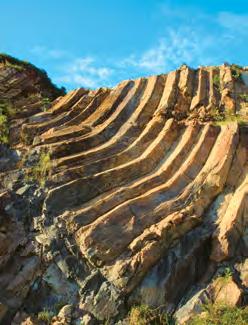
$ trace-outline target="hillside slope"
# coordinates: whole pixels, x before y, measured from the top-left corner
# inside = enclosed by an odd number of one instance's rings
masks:
[[[218,67],[201,67],[195,70],[184,65],[177,70],[163,75],[124,81],[112,89],[102,88],[95,90],[77,89],[59,97],[62,91],[34,76],[31,68],[27,66],[25,72],[3,60],[0,66],[0,97],[6,108],[6,97],[15,113],[9,114],[6,135],[0,149],[0,228],[0,319],[6,324],[18,324],[29,315],[36,315],[47,309],[57,314],[61,306],[66,305],[67,316],[61,314],[53,319],[56,324],[62,316],[64,324],[80,324],[81,320],[88,324],[101,324],[105,322],[125,324],[130,306],[144,304],[175,314],[180,324],[187,320],[206,295],[214,300],[230,289],[233,305],[247,304],[248,204],[248,70],[234,65],[225,65]],[[217,280],[228,269],[229,279],[220,285]]]

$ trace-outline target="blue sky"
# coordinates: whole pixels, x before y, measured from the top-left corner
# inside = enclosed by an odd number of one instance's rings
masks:
[[[69,89],[82,86],[93,88],[101,86],[112,86],[122,80],[155,74],[164,73],[176,68],[184,62],[195,68],[200,65],[216,65],[225,62],[248,65],[248,1],[210,0],[169,1],[149,0],[13,0],[0,0],[0,51],[31,62],[40,67],[45,69],[54,82]]]

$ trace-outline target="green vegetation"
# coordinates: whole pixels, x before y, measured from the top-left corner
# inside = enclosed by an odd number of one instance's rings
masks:
[[[231,276],[232,278],[233,273],[231,269],[229,268],[231,267],[226,267],[222,276],[222,278],[224,278],[226,280],[230,280]]]
[[[37,101],[41,99],[41,97],[39,93],[31,93],[30,95],[29,93],[28,99],[32,100],[36,100]]]
[[[50,324],[50,323],[52,319],[55,315],[56,314],[52,311],[47,309],[44,309],[44,310],[38,313],[37,317],[39,321],[42,321],[46,323],[46,324]]]
[[[51,324],[51,322],[52,318],[58,314],[62,307],[66,305],[67,303],[64,301],[57,301],[55,304],[45,308],[41,311],[38,313],[37,318],[38,320],[43,322],[47,324]]]
[[[248,103],[248,94],[241,94],[239,95],[240,99],[241,99],[245,102]]]
[[[215,87],[215,88],[219,90],[220,88],[220,75],[219,74],[215,74],[213,78],[213,83]]]
[[[8,144],[9,142],[9,121],[10,119],[15,113],[14,109],[10,103],[11,102],[9,102],[5,100],[1,100],[0,103],[0,143]]]
[[[51,101],[48,97],[44,97],[43,99],[42,97],[42,102],[43,110],[44,112],[48,110],[47,109],[51,106]]]
[[[0,143],[2,143],[7,144],[9,141],[9,134],[8,119],[6,115],[4,113],[0,105]]]
[[[213,120],[215,125],[220,125],[218,126],[224,125],[228,123],[235,122],[239,124],[240,125],[247,125],[248,123],[248,119],[244,116],[230,112],[221,112],[219,108],[213,107],[210,113],[210,116],[212,120]]]
[[[172,325],[176,324],[172,317],[171,317],[165,313],[159,312],[159,309],[152,309],[145,305],[140,305],[142,306],[136,306],[131,309],[129,316],[129,325]]]
[[[219,108],[215,107],[213,107],[210,112],[210,115],[212,119],[216,122],[223,121],[224,119],[224,114],[221,112],[220,112]]]
[[[28,97],[31,101],[40,102],[41,102],[42,108],[42,109],[44,112],[51,107],[51,99],[48,97],[40,97],[42,96],[38,93],[31,93]]]
[[[234,64],[232,64],[231,67],[232,77],[237,81],[243,82],[242,77],[242,67]]]
[[[48,176],[50,175],[51,171],[52,164],[51,161],[50,154],[46,152],[42,152],[40,155],[38,163],[29,170],[28,171],[26,176],[26,180],[29,181],[36,181],[43,187],[45,184]]]
[[[248,325],[248,307],[244,308],[233,307],[221,304],[208,304],[203,306],[203,313],[199,315],[194,316],[188,324],[189,325]]]
[[[235,307],[230,306],[219,303],[214,304],[210,303],[202,306],[202,313],[196,315],[191,318],[187,325],[248,325],[248,307],[243,308]],[[177,324],[176,320],[164,313],[160,313],[157,309],[152,309],[145,305],[141,305],[132,308],[129,316],[129,325],[175,325]]]
[[[214,123],[216,125],[220,125],[218,126],[224,125],[229,123],[234,122],[238,123],[240,126],[248,124],[248,119],[246,117],[236,114],[226,114],[222,116],[220,114],[219,118],[215,118]]]
[[[20,65],[14,64],[7,61],[6,64],[7,66],[16,70],[20,72],[24,71],[24,67]]]
[[[233,272],[230,267],[226,267],[222,273],[218,275],[216,279],[217,283],[220,283],[221,285],[225,285],[229,283],[232,280]]]

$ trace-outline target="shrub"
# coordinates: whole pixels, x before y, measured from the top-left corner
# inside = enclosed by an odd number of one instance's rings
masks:
[[[210,112],[210,114],[211,118],[215,121],[222,121],[224,120],[224,116],[217,107],[213,107]]]
[[[132,325],[172,325],[176,324],[174,320],[170,316],[165,313],[160,312],[159,309],[152,309],[149,307],[145,305],[140,305],[142,306],[136,306],[131,309],[129,316],[129,324]]]
[[[39,159],[38,163],[28,171],[28,175],[27,173],[26,178],[27,181],[31,180],[32,181],[36,181],[43,187],[51,171],[52,163],[51,164],[50,154],[46,152],[42,152]]]
[[[12,106],[8,101],[3,100],[1,101],[0,102],[0,143],[8,144],[9,142],[9,120],[15,113],[15,112]]]
[[[248,123],[248,118],[244,116],[237,114],[234,113],[234,114],[226,112],[225,114],[215,113],[217,114],[212,114],[212,117],[214,121],[215,126],[216,125],[220,125],[218,126],[224,125],[228,123],[235,122],[239,124],[240,125],[247,125]]]
[[[42,97],[42,104],[44,113],[46,110],[47,112],[47,109],[51,106],[51,102],[49,98],[48,97],[44,97],[43,99]]]
[[[226,267],[225,269],[222,277],[227,280],[228,280],[232,277],[233,273],[231,269],[229,268],[231,267]]]
[[[239,96],[244,102],[248,103],[248,94],[240,94]]]
[[[203,313],[195,316],[189,321],[188,325],[248,325],[248,307],[244,308],[233,307],[222,304],[216,304],[209,304],[203,305]]]
[[[46,324],[50,324],[50,323],[52,319],[55,315],[54,312],[47,309],[46,309],[42,310],[42,311],[38,313],[37,317],[39,321],[42,321],[46,323]]]
[[[215,74],[213,78],[213,83],[217,90],[218,89],[219,91],[220,87],[220,78],[219,74]]]
[[[239,65],[232,64],[231,66],[231,70],[233,79],[235,79],[237,81],[243,82],[242,77],[242,67],[238,66]]]
[[[0,112],[0,143],[2,143],[7,144],[9,141],[9,133],[8,120],[6,115],[2,114],[1,110]]]
[[[7,66],[16,70],[20,72],[24,71],[24,67],[20,65],[11,63],[8,61],[6,61],[6,66]]]

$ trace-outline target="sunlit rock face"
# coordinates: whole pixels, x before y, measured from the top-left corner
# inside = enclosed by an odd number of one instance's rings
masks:
[[[38,69],[3,56],[0,64],[0,99],[6,109],[11,107],[13,113],[8,114],[7,142],[0,146],[0,318],[6,324],[13,322],[39,322],[39,313],[45,310],[53,311],[54,323],[79,324],[79,321],[87,321],[88,324],[100,324],[109,319],[113,324],[126,318],[130,307],[135,304],[146,304],[154,308],[162,306],[166,312],[175,313],[182,324],[196,309],[205,294],[213,300],[222,298],[224,290],[235,288],[236,296],[232,297],[232,303],[243,304],[247,299],[245,290],[247,274],[243,265],[246,265],[248,252],[248,127],[247,128],[248,104],[247,70],[237,66],[201,67],[195,70],[183,65],[178,70],[162,75],[124,81],[115,87],[90,90],[80,88],[63,95],[63,90],[56,88],[48,79],[42,79]],[[218,284],[216,278],[227,267],[232,270],[232,278],[226,286]],[[213,288],[221,287],[222,295],[213,294]]]

